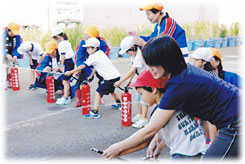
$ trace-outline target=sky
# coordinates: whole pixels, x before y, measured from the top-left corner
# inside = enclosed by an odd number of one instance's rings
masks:
[[[55,4],[56,0],[2,0],[0,5],[1,19],[1,27],[5,26],[11,21],[13,21],[22,24],[27,24],[42,25],[43,27],[48,26],[48,3],[50,7]],[[242,0],[187,0],[183,1],[179,0],[162,0],[163,4],[164,2],[178,5],[184,2],[212,4],[217,4],[219,11],[219,23],[229,25],[233,22],[242,22],[243,20],[241,15],[243,15],[244,5],[242,5]],[[133,2],[137,2],[140,0],[119,0],[115,1],[109,0],[78,0],[83,3],[96,4],[108,4],[116,3],[121,4],[119,3],[129,4],[129,5]],[[145,2],[147,0],[142,0]]]

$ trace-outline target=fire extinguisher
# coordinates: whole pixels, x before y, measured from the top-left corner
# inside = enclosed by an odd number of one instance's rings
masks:
[[[119,89],[124,90],[124,91],[121,96],[121,104],[122,102],[121,111],[121,122],[122,126],[126,127],[130,127],[132,123],[131,120],[132,110],[131,97],[131,93],[128,92],[129,89],[131,89],[127,86],[123,89],[119,87]]]
[[[49,74],[46,78],[47,95],[47,103],[54,103],[55,101],[55,93],[54,82],[54,78],[53,76],[49,76]]]
[[[12,89],[13,91],[17,91],[20,90],[19,78],[18,73],[18,68],[16,67],[12,67],[10,68],[11,74],[11,79]]]
[[[88,83],[88,81],[84,80],[82,85],[80,86],[81,92],[81,99],[82,111],[82,115],[85,115],[90,113],[91,102],[90,95],[90,87]]]

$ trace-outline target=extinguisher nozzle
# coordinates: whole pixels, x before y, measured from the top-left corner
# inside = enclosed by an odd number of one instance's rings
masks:
[[[103,154],[103,151],[99,150],[95,148],[91,148],[90,150],[97,153],[102,154]]]

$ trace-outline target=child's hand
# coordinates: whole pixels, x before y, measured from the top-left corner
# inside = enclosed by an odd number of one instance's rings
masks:
[[[121,81],[116,81],[118,82],[114,83],[114,87],[119,87],[121,85]]]
[[[139,37],[139,35],[135,32],[128,32],[129,37],[130,36],[134,36]]]
[[[66,77],[67,76],[71,76],[72,75],[72,71],[68,71],[64,73]]]
[[[51,67],[47,66],[46,66],[44,70],[43,71],[43,72],[47,72],[51,71]]]

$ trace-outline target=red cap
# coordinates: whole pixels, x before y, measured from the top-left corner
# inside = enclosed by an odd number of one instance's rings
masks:
[[[166,83],[169,80],[165,77],[161,77],[163,78],[156,80],[158,79],[154,79],[154,78],[150,72],[149,70],[144,70],[146,71],[141,72],[137,79],[135,83],[132,84],[128,87],[142,87],[146,86],[144,87],[160,88],[164,88]]]

